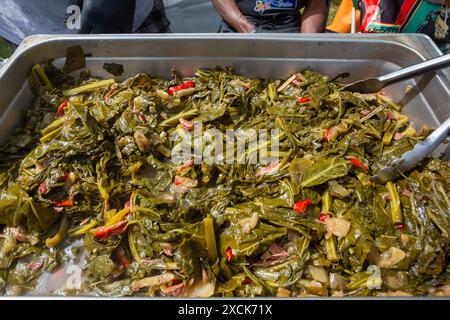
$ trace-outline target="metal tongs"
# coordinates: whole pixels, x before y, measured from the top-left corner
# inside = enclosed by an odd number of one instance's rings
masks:
[[[446,138],[450,136],[450,117],[423,141],[415,145],[413,149],[403,154],[400,158],[395,160],[390,166],[386,167],[377,173],[372,179],[375,183],[383,184],[396,178],[403,172],[406,172],[412,169],[416,166],[443,142],[444,142]]]
[[[416,166],[427,156],[433,152],[450,134],[450,117],[444,122],[438,128],[423,141],[415,145],[413,149],[407,152],[397,159],[389,166],[383,169],[371,179],[377,183],[383,184],[396,178],[403,172],[409,171]],[[376,93],[388,85],[411,78],[424,73],[444,68],[450,65],[450,53],[412,66],[406,67],[402,69],[377,78],[369,78],[351,83],[343,87],[342,90],[346,91],[364,93]]]

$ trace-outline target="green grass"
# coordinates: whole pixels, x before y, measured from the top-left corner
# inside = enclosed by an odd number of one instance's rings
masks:
[[[0,38],[0,58],[7,58],[11,56],[13,52],[12,48],[10,46],[7,41],[3,40],[5,39]]]

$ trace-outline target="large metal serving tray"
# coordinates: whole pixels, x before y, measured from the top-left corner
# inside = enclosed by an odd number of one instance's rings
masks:
[[[236,71],[251,77],[282,78],[296,71],[306,68],[312,68],[331,77],[343,72],[350,72],[349,81],[371,76],[377,76],[440,55],[440,51],[428,37],[421,35],[332,35],[328,34],[302,35],[279,34],[275,35],[250,35],[175,34],[171,35],[125,35],[33,36],[25,39],[11,58],[0,70],[0,143],[6,141],[11,133],[20,123],[21,114],[30,106],[33,98],[26,80],[31,67],[52,58],[58,66],[64,63],[67,46],[81,45],[86,53],[92,54],[87,59],[87,66],[93,76],[110,77],[102,67],[104,62],[114,62],[123,64],[125,69],[122,79],[139,72],[168,75],[171,67],[175,67],[181,75],[192,75],[197,68],[213,67],[218,65],[235,67]],[[434,128],[450,115],[449,69],[432,73],[388,87],[384,91],[404,106],[404,111],[410,118],[418,129],[424,124]],[[412,90],[405,90],[408,85],[412,86]]]
[[[114,62],[123,64],[125,69],[122,79],[139,72],[169,75],[171,67],[175,67],[181,75],[192,75],[197,68],[213,67],[217,65],[234,66],[237,72],[253,77],[283,78],[296,71],[309,67],[332,77],[343,72],[351,72],[346,82],[370,76],[377,76],[442,54],[428,37],[417,35],[386,35],[363,36],[316,35],[312,36],[300,35],[227,35],[223,36],[213,35],[121,35],[117,36],[35,36],[26,39],[11,58],[0,70],[0,143],[6,141],[12,132],[20,123],[21,114],[30,106],[33,97],[26,81],[28,73],[33,65],[51,59],[61,66],[64,62],[67,47],[78,44],[82,46],[86,53],[92,54],[87,60],[87,65],[93,76],[110,77],[102,68],[104,62]],[[388,94],[405,106],[403,110],[414,122],[417,129],[425,124],[433,128],[450,116],[449,69],[437,73],[433,73],[386,88]],[[33,293],[40,296],[48,294],[46,290]],[[406,93],[407,84],[414,87]]]

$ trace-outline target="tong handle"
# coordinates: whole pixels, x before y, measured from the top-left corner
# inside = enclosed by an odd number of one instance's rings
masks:
[[[446,54],[433,59],[422,62],[418,64],[406,67],[399,70],[383,76],[376,78],[383,83],[383,86],[386,86],[390,84],[400,82],[400,81],[410,79],[418,75],[428,72],[433,71],[444,68],[450,66],[450,54]]]

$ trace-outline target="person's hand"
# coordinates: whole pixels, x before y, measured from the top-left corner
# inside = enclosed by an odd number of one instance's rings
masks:
[[[248,20],[244,16],[237,5],[235,0],[211,0],[214,6],[223,19],[225,21],[231,26],[234,31],[241,33],[251,33],[255,32],[255,26]]]
[[[133,24],[134,15],[136,0],[83,0],[81,12],[81,26],[80,33],[85,34],[94,33],[98,34],[103,33],[131,33]]]
[[[255,25],[254,25],[250,22],[241,14],[239,14],[239,15],[236,19],[236,21],[237,31],[241,33],[254,33],[255,31]]]

